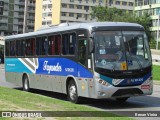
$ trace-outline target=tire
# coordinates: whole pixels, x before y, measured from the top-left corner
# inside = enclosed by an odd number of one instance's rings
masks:
[[[124,97],[122,98],[117,98],[115,99],[119,102],[123,102],[121,103],[128,101],[126,100],[130,97]]]
[[[27,76],[25,75],[23,78],[23,90],[27,92],[29,92],[30,89],[29,84],[29,80]]]
[[[73,103],[79,103],[80,100],[79,99],[78,95],[77,88],[76,84],[74,80],[70,80],[67,86],[67,94],[68,100],[72,102]]]

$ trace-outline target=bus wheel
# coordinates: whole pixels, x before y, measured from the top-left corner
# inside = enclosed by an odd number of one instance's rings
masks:
[[[30,88],[29,85],[29,80],[27,76],[25,75],[23,78],[23,90],[28,92]]]
[[[76,84],[74,80],[73,80],[69,81],[69,82],[67,86],[67,96],[69,100],[70,101],[74,103],[78,103],[79,101],[78,95],[77,88]]]
[[[117,98],[115,99],[119,102],[126,102],[129,97],[125,97],[121,98]]]

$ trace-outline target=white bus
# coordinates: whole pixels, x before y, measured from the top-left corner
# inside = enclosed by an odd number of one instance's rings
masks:
[[[56,26],[52,26],[38,31],[29,33],[10,36],[5,38],[5,65],[6,81],[22,86],[25,91],[29,91],[30,88],[52,91],[67,94],[69,100],[74,103],[78,103],[80,101],[80,97],[85,97],[99,99],[114,98],[119,101],[126,101],[130,97],[135,96],[148,95],[152,94],[153,88],[152,73],[151,75],[152,67],[151,54],[148,39],[144,29],[141,25],[132,23],[114,22],[97,22],[93,23],[64,23]]]

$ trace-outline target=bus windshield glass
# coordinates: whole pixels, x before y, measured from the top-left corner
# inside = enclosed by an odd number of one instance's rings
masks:
[[[148,41],[147,37],[144,31],[98,31],[93,33],[94,34],[95,48],[95,67],[100,68],[111,70],[131,70],[142,69],[150,66],[151,64],[151,57],[149,48]]]

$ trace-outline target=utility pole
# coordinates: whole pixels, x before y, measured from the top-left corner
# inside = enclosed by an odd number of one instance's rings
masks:
[[[26,31],[26,27],[27,19],[27,12],[28,4],[28,0],[25,0],[24,15],[24,19],[23,26],[23,33],[27,32]]]
[[[160,10],[158,13],[158,19],[157,26],[158,28],[157,33],[157,37],[156,48],[158,51],[158,47],[159,37],[159,31],[160,19],[159,21],[160,17]]]

